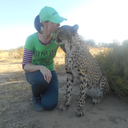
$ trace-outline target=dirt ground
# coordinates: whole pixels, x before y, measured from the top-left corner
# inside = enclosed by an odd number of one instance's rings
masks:
[[[31,98],[31,89],[30,85],[26,82],[24,74],[24,72],[21,67],[21,63],[13,63],[1,61],[0,64],[0,128],[128,128],[128,102],[114,95],[110,94],[106,95],[102,102],[100,104],[96,105],[91,104],[91,98],[87,98],[85,104],[84,110],[85,112],[85,116],[81,117],[77,117],[75,113],[77,106],[77,99],[79,92],[79,88],[78,83],[76,80],[74,83],[74,88],[73,86],[71,105],[66,111],[60,111],[58,110],[58,106],[62,103],[65,98],[66,78],[66,74],[64,73],[60,73],[58,74],[59,84],[59,100],[58,105],[54,110],[50,111],[46,111],[38,112],[33,110],[33,108]]]

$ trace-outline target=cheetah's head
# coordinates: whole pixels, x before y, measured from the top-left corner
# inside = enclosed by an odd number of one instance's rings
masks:
[[[56,35],[54,39],[55,43],[59,45],[61,44],[65,44],[67,42],[72,39],[72,35],[73,37],[76,33],[77,35],[77,31],[79,27],[78,25],[71,26],[67,25],[63,25],[65,26],[62,26],[56,30]]]

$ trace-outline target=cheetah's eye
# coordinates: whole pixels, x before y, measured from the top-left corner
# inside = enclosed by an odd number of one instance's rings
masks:
[[[57,38],[57,42],[61,42],[62,40],[60,38],[62,34],[61,31],[59,34],[58,32]]]

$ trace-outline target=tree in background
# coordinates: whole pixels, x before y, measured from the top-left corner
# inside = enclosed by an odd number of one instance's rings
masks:
[[[128,44],[128,40],[124,40],[122,43],[122,45],[127,45]]]
[[[95,46],[96,43],[95,42],[93,39],[88,39],[90,40],[86,40],[87,45],[91,46]]]

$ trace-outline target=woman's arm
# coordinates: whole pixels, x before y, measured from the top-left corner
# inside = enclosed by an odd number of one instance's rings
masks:
[[[40,71],[43,75],[46,82],[47,81],[49,83],[52,77],[51,72],[49,69],[42,65],[35,65],[31,64],[32,61],[33,51],[25,49],[24,52],[23,61],[22,66],[25,71],[32,72],[40,70]]]
[[[27,63],[31,63],[32,61],[33,51],[32,50],[24,49],[24,52],[22,65],[23,71],[24,69],[24,68]]]
[[[50,70],[44,66],[42,65],[34,65],[30,63],[28,63],[24,66],[24,70],[30,72],[38,71],[38,70],[43,74],[44,78],[44,80],[48,82],[49,83],[51,81],[52,75]]]
[[[32,72],[37,71],[41,69],[41,67],[45,67],[41,65],[35,65],[30,63],[26,63],[28,64],[25,64],[24,69],[25,71]]]
[[[24,53],[22,66],[25,71],[32,72],[40,70],[41,66],[42,65],[35,65],[31,64],[32,61],[33,51],[26,49],[24,49]]]

